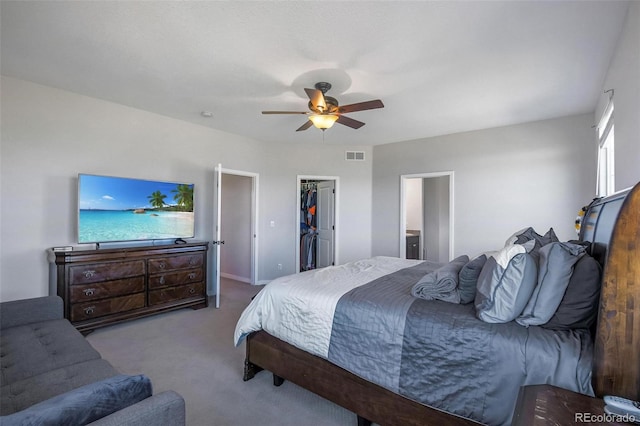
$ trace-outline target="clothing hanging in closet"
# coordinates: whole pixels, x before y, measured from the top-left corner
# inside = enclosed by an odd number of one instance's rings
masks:
[[[315,183],[303,183],[301,191],[300,231],[301,236],[300,247],[300,266],[302,271],[315,269],[316,263],[316,247],[317,235],[316,231],[317,223],[316,213],[317,207],[317,192]]]

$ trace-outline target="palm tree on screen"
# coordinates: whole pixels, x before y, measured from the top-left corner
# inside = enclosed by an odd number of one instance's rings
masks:
[[[176,203],[184,208],[185,211],[193,212],[193,186],[184,184],[180,184],[171,192],[175,193],[173,198]]]
[[[152,194],[147,197],[149,200],[152,206],[156,208],[162,208],[165,204],[164,199],[167,197],[159,191],[154,191]]]

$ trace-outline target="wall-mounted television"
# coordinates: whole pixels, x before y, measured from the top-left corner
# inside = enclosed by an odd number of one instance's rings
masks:
[[[193,202],[194,184],[84,174],[78,174],[78,207],[77,234],[79,243],[98,243],[189,238],[195,237],[194,207]]]

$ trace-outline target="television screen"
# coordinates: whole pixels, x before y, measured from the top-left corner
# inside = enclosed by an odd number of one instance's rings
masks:
[[[97,175],[79,174],[78,181],[78,243],[95,243],[186,238],[194,237],[193,184],[176,183]]]

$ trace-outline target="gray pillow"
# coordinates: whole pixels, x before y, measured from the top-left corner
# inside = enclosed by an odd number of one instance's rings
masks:
[[[524,244],[529,241],[535,241],[535,249],[538,249],[550,243],[555,242],[560,242],[554,231],[551,227],[544,236],[540,235],[531,227],[529,227],[515,233],[506,241],[506,245],[513,244]],[[526,250],[529,252],[530,250]]]
[[[152,388],[150,380],[144,375],[131,376],[125,375],[119,375],[80,387],[36,404],[26,409],[7,416],[0,417],[0,422],[3,426],[48,425],[83,425],[97,420],[152,396]]]
[[[509,245],[495,255],[488,258],[478,278],[477,291],[475,299],[476,316],[483,321],[490,323],[501,323],[510,322],[520,315],[537,283],[537,266],[534,259],[526,252],[524,247],[520,245]]]
[[[460,303],[467,304],[473,302],[475,298],[478,279],[483,267],[487,260],[487,256],[483,254],[470,261],[460,270],[458,284],[460,296]]]
[[[557,330],[577,329],[579,328],[590,329],[596,321],[598,311],[598,307],[601,285],[601,277],[602,271],[600,265],[594,258],[585,253],[576,263],[567,288],[559,307],[549,321],[541,326],[545,328]]]
[[[537,284],[528,303],[520,316],[516,319],[517,323],[524,326],[545,324],[550,320],[558,308],[568,286],[573,270],[573,266],[585,253],[585,247],[576,244],[555,242],[543,246],[539,251],[539,260]]]

